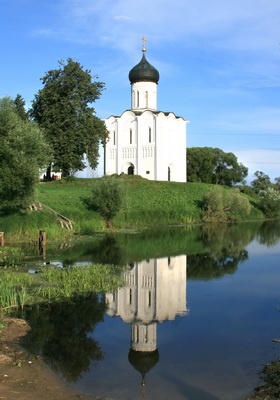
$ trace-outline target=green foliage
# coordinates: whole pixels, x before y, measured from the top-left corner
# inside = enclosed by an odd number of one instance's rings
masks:
[[[44,139],[43,134],[35,123],[22,119],[19,115],[12,100],[8,97],[0,99],[0,214],[17,210],[26,206],[34,194],[35,185],[38,181],[38,174],[39,168],[44,166],[49,162],[50,150]]]
[[[75,171],[81,170],[85,167],[84,160],[85,153],[92,168],[96,168],[98,162],[100,142],[105,142],[108,134],[104,122],[95,115],[95,109],[88,105],[95,102],[99,98],[104,87],[104,83],[97,81],[92,82],[92,78],[89,70],[84,70],[82,66],[77,62],[69,58],[66,63],[61,61],[58,69],[48,71],[45,76],[41,79],[44,86],[37,94],[34,99],[30,113],[31,117],[35,119],[44,130],[48,143],[52,146],[54,154],[53,160],[55,167],[61,169],[64,177],[71,175]]]
[[[200,148],[200,147],[187,148],[187,180],[190,182],[200,182],[216,184],[221,184],[231,186],[244,180],[248,174],[248,169],[243,164],[239,164],[236,156],[232,153],[226,153],[220,149],[207,147]]]
[[[275,385],[278,387],[278,396],[280,393],[280,361],[278,360],[279,361],[275,361],[269,364],[265,367],[264,372],[266,375],[266,379],[267,383]]]
[[[21,95],[18,94],[14,100],[15,109],[18,115],[23,121],[27,121],[29,118],[28,112],[26,110],[25,106],[25,102]]]
[[[16,271],[4,270],[0,270],[0,310],[12,308],[23,308],[24,306],[38,303],[68,299],[78,294],[83,295],[91,293],[103,293],[108,292],[123,284],[123,279],[121,275],[122,268],[107,264],[92,264],[87,266],[79,265],[68,269],[46,268],[37,274],[30,274]]]
[[[237,221],[243,214],[248,215],[251,210],[251,206],[249,201],[247,197],[241,194],[238,189],[232,189],[226,190],[221,187],[215,187],[211,190],[204,196],[202,208],[203,210],[203,216],[202,218],[204,222],[224,222]]]
[[[261,171],[257,171],[253,175],[257,177],[251,182],[251,185],[256,193],[259,194],[259,192],[264,190],[268,189],[271,185],[270,177],[268,175]]]
[[[107,226],[110,226],[111,221],[120,210],[122,205],[123,199],[122,181],[116,177],[106,177],[94,181],[92,192],[92,196],[84,200],[88,208],[89,209],[98,212],[104,220]]]
[[[117,178],[121,184],[123,196],[122,206],[111,222],[113,229],[129,229],[135,230],[150,227],[160,227],[174,225],[187,225],[201,222],[201,206],[204,195],[217,186],[200,183],[188,183],[150,181],[143,178],[126,176]],[[91,235],[105,230],[104,221],[99,213],[88,209],[84,199],[92,197],[92,187],[101,178],[89,179],[76,179],[69,181],[65,179],[37,184],[37,200],[60,213],[75,222],[71,231],[61,228],[54,214],[46,210],[33,212],[29,211],[12,215],[0,216],[0,229],[5,232],[5,242],[33,241],[37,239],[39,229],[47,232],[47,240],[59,240],[69,237],[74,234]],[[263,219],[263,214],[250,197],[253,206],[249,215],[240,215],[240,219],[258,220]]]
[[[276,177],[275,180],[274,187],[276,190],[280,190],[280,177]]]
[[[267,217],[272,218],[278,217],[280,214],[280,191],[275,189],[271,186],[268,186],[266,190],[260,190],[259,193],[260,200],[259,203],[259,207],[264,213]]]

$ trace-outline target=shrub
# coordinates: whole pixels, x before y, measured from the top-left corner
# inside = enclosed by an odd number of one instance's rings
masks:
[[[267,217],[271,217],[272,218],[276,217],[280,215],[280,192],[272,187],[269,187],[265,190],[263,190],[259,192],[260,201],[259,203],[259,207],[264,213]]]
[[[202,218],[204,222],[224,222],[235,221],[239,219],[242,214],[250,214],[251,206],[249,202],[248,198],[243,195],[236,189],[226,190],[221,187],[215,187],[207,193],[204,197],[202,202],[202,206],[203,214]]]
[[[122,206],[123,199],[123,195],[122,184],[118,178],[114,177],[104,177],[94,181],[94,185],[92,191],[92,196],[84,200],[86,205],[88,209],[98,212],[104,220],[107,227],[111,226],[111,222]]]

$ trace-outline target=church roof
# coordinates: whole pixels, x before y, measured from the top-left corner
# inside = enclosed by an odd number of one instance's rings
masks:
[[[147,60],[145,54],[143,50],[143,55],[141,60],[137,65],[133,67],[129,73],[129,79],[131,84],[138,82],[144,82],[142,81],[158,83],[159,79],[159,73],[156,68],[153,67]]]

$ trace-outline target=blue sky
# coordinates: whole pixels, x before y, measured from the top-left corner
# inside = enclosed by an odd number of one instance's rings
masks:
[[[249,170],[248,183],[252,178],[254,171],[260,170],[268,174],[272,180],[280,174],[280,0],[270,0],[125,0],[0,0],[0,97],[22,95],[29,107],[35,95],[42,86],[40,79],[48,70],[58,68],[58,60],[65,60],[70,57],[80,62],[83,67],[105,84],[106,88],[101,97],[95,104],[97,115],[101,118],[120,114],[130,107],[130,85],[128,79],[129,70],[141,60],[142,35],[147,37],[147,59],[161,73],[158,88],[158,110],[171,111],[191,122],[187,125],[187,146],[200,146],[218,147],[227,152],[232,151]]]

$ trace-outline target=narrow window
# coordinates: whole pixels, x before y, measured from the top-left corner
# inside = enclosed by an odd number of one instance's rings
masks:
[[[131,306],[132,302],[132,289],[130,289],[129,292],[129,303]]]
[[[137,91],[137,107],[139,107],[139,91]]]
[[[115,146],[116,142],[116,138],[115,131],[113,131],[113,143]]]
[[[149,307],[151,307],[151,297],[152,299],[151,295],[151,291],[149,291]]]
[[[130,129],[130,144],[132,144],[132,129]]]
[[[146,109],[147,107],[148,109],[148,91],[146,91],[145,94]]]
[[[171,171],[169,166],[168,168],[168,181],[172,180],[171,179]]]
[[[146,329],[145,336],[145,341],[147,344],[148,340],[148,326],[146,326],[146,327],[145,331]]]
[[[152,140],[151,127],[149,127],[149,142],[150,144]]]

